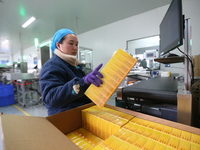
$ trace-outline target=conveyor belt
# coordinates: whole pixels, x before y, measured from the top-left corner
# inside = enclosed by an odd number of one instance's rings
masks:
[[[172,77],[168,78],[169,77],[159,77],[155,78],[147,80],[143,80],[143,81],[133,85],[129,86],[123,88],[123,92],[122,93],[123,97],[128,97],[139,98],[147,100],[170,103],[176,104],[177,102],[177,94],[178,88],[177,90],[178,82],[178,81],[173,79]]]

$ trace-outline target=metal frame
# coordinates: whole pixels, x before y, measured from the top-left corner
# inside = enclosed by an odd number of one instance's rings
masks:
[[[35,80],[17,80],[16,84],[17,88],[17,99],[18,103],[24,107],[26,107],[28,105],[35,105],[39,103],[41,101],[40,96],[38,92],[39,86],[39,81]],[[30,84],[25,84],[28,83]]]

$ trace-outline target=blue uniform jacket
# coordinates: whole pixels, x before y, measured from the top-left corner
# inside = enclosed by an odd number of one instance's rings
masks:
[[[42,99],[46,108],[48,109],[48,115],[50,115],[58,113],[87,103],[91,102],[84,94],[84,93],[88,87],[89,86],[85,84],[83,79],[81,78],[85,76],[85,75],[84,71],[83,71],[81,66],[76,66],[76,67],[71,65],[56,55],[55,55],[44,64],[40,73],[40,88],[42,96]],[[81,85],[80,86],[80,90],[78,94],[74,91],[73,86],[77,84]]]

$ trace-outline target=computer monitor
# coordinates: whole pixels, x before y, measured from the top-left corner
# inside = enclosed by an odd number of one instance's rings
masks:
[[[172,1],[161,23],[159,29],[160,27],[160,56],[164,55],[168,53],[178,47],[182,45],[183,45],[183,37],[184,17],[182,13],[182,0],[172,0]]]

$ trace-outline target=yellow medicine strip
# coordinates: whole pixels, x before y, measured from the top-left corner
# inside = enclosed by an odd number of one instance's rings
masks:
[[[180,140],[179,147],[178,145],[178,150],[190,150],[191,146],[191,143],[184,140]]]
[[[134,144],[136,141],[140,136],[137,134],[133,133],[127,138],[126,142],[130,143],[130,144],[134,145]]]
[[[103,142],[103,140],[96,136],[91,133],[83,128],[80,128],[66,135],[70,140],[80,148],[83,149],[88,149],[88,150],[93,148]]]
[[[98,137],[90,132],[83,128],[80,128],[72,132],[78,136],[81,136],[82,138],[93,146],[95,146],[101,143],[102,142],[104,141]]]
[[[127,144],[125,142],[115,137],[115,139],[114,143],[108,146],[107,148],[112,150],[116,150],[123,144]]]
[[[154,131],[155,130],[147,128],[145,131],[144,133],[143,131],[143,136],[148,137],[149,138]]]
[[[191,140],[191,133],[184,131],[182,131],[181,134],[180,138],[190,142]]]
[[[192,134],[191,135],[191,142],[192,142],[196,144],[200,145],[200,135]]]
[[[155,130],[161,131],[162,132],[165,126],[166,125],[158,124],[157,125],[155,128]]]
[[[113,136],[110,136],[110,137],[105,140],[105,141],[100,144],[100,146],[102,146],[104,148],[110,147],[108,146],[110,145],[117,139]]]
[[[128,130],[122,129],[118,130],[114,135],[115,137],[119,138]]]
[[[133,146],[132,145],[126,142],[124,142],[116,149],[119,150],[128,150],[131,149],[129,150],[134,149],[132,148]],[[133,148],[135,149],[135,147]],[[136,147],[136,149],[137,149],[137,148]]]
[[[132,119],[131,118],[130,122],[135,123],[140,125],[141,124],[142,124],[143,119],[141,119],[136,117]]]
[[[168,144],[167,145],[175,149],[177,149],[179,145],[180,139],[175,137],[170,136],[172,137],[170,138]]]
[[[160,137],[161,136],[161,132],[154,130],[152,134],[151,133],[150,138],[157,141]]]
[[[157,124],[158,123],[150,122],[148,126],[148,127],[152,129],[156,128]]]
[[[104,107],[100,108],[96,106],[91,106],[93,107],[89,107],[92,109],[106,112],[107,113],[111,114],[115,116],[129,120],[133,118],[134,116],[128,114],[118,111],[108,108]]]
[[[148,141],[148,139],[142,136],[140,136],[136,141],[134,144],[134,146],[139,147],[137,148],[142,148],[144,144]]]
[[[149,121],[142,119],[141,120],[141,125],[147,127],[148,126],[150,121]]]
[[[191,150],[199,150],[200,149],[200,145],[195,144],[191,144]]]
[[[160,143],[156,143],[156,144],[153,150],[165,150],[167,146]]]
[[[162,132],[169,134],[171,134],[173,128],[168,126],[165,126]]]
[[[106,149],[101,146],[99,145],[94,148],[91,150],[104,150]]]
[[[156,142],[150,139],[148,139],[145,144],[140,148],[143,150],[153,150],[156,144]]]
[[[75,136],[71,138],[71,141],[76,145],[79,147],[85,147],[83,146],[87,145],[87,147],[93,147],[90,145],[85,141],[84,142],[84,138],[83,140],[80,136],[76,136],[75,134]],[[67,134],[66,136],[69,138],[69,137]]]
[[[142,126],[139,126],[135,132],[138,134],[142,134],[141,135],[145,132],[146,128]]]
[[[130,123],[128,123],[124,126],[122,127],[132,132],[136,132],[136,130],[141,126],[136,124]]]
[[[165,150],[176,150],[174,148],[170,147],[167,146]]]
[[[115,132],[117,133],[113,136],[115,136],[124,141],[127,141],[133,133],[134,132],[131,132],[127,130],[122,129],[122,130],[119,131],[121,132]],[[119,134],[122,133],[121,135]]]
[[[168,134],[162,133],[158,140],[160,142],[163,144],[167,145],[168,141],[169,141],[170,137]]]
[[[114,92],[121,82],[126,76],[133,66],[136,64],[137,60],[130,55],[124,51],[120,49],[119,48],[116,52],[104,67],[101,71],[101,72],[104,77],[103,79],[102,77],[103,85],[102,83],[100,87],[97,87],[92,84],[89,87],[85,92],[85,95],[91,99],[98,107],[103,107],[112,94]],[[120,74],[120,76],[115,76],[118,74]]]
[[[170,134],[174,136],[179,138],[181,136],[181,132],[183,132],[179,129],[173,128],[172,132]]]
[[[72,141],[79,136],[77,136],[77,135],[72,132],[70,134],[69,132],[66,136]]]

